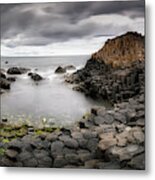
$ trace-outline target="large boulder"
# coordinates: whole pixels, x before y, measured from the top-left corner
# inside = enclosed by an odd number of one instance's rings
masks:
[[[30,76],[32,80],[37,81],[39,81],[43,79],[43,77],[36,73],[34,73],[30,72],[29,74],[28,72],[28,76]]]
[[[8,69],[7,72],[9,74],[15,74],[13,75],[18,74],[16,75],[21,74],[22,74],[26,73],[31,69],[19,67],[12,67]]]
[[[5,80],[6,76],[3,72],[2,72],[0,70],[0,78],[4,78]]]
[[[3,78],[0,78],[0,88],[5,89],[10,89],[10,83],[7,79]]]
[[[55,70],[55,73],[65,73],[66,71],[66,69],[60,66]]]

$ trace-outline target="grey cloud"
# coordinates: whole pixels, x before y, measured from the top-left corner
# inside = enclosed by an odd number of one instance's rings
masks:
[[[138,1],[128,1],[124,2],[120,1],[93,2],[55,3],[19,4],[0,4],[1,22],[1,37],[3,40],[8,39],[14,39],[17,35],[21,35],[22,39],[15,45],[33,45],[37,46],[42,45],[46,45],[53,42],[59,42],[66,41],[72,38],[81,38],[89,36],[97,36],[97,33],[102,34],[100,33],[108,32],[113,34],[113,24],[109,25],[108,23],[105,27],[97,25],[97,23],[87,22],[84,24],[79,23],[84,19],[88,18],[95,15],[110,14],[120,14],[131,18],[144,17],[144,0],[140,0]],[[122,27],[114,27],[118,30],[116,32],[120,30],[120,28],[124,29],[123,25]]]

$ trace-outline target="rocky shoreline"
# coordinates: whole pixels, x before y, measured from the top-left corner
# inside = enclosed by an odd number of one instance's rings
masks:
[[[103,107],[94,107],[89,114],[85,115],[82,121],[80,121],[72,128],[57,128],[33,129],[33,127],[23,126],[16,127],[6,126],[5,123],[1,124],[0,139],[1,137],[0,150],[0,166],[27,167],[42,167],[65,168],[85,168],[108,169],[137,169],[141,170],[145,169],[145,157],[144,136],[145,132],[144,109],[144,95],[138,95],[137,97],[129,99],[129,102],[127,102],[116,104],[114,109],[106,109]]]
[[[86,66],[82,69],[65,78],[66,82],[74,84],[74,90],[78,90],[95,99],[100,99],[107,100],[112,104],[112,108],[106,108],[102,106],[98,106],[91,109],[89,113],[83,116],[82,120],[81,120],[71,128],[51,128],[36,129],[27,125],[23,125],[14,127],[3,121],[0,125],[0,166],[27,167],[40,167],[63,168],[108,169],[120,169],[141,170],[145,170],[145,94],[145,71],[143,55],[143,38],[135,33],[129,33],[107,43],[113,48],[119,44],[120,48],[126,47],[126,43],[129,45],[127,50],[120,50],[125,56],[130,58],[122,65],[123,57],[116,66],[113,66],[110,59],[103,59],[109,56],[101,51],[92,55],[91,59],[87,61]],[[141,57],[130,62],[132,56],[126,56],[126,54],[135,54],[130,51],[130,46],[128,41],[133,41],[131,44],[131,51],[134,50],[134,44],[142,49],[139,49]]]

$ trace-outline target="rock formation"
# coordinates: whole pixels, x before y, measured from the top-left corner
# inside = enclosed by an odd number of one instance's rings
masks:
[[[144,54],[145,56],[144,49],[144,38],[142,35],[135,32],[129,32],[125,34],[117,37],[113,39],[109,39],[101,49],[97,52],[92,55],[92,59],[102,61],[104,61],[105,64],[109,64],[113,66],[111,67],[126,67],[131,65],[133,63],[131,62],[140,61],[144,61]]]
[[[94,98],[107,99],[113,103],[117,102],[121,102],[130,98],[140,93],[144,93],[145,74],[145,70],[144,65],[145,65],[144,58],[144,38],[139,34],[130,32],[123,35],[115,38],[106,42],[103,48],[96,53],[93,54],[90,60],[88,60],[84,68],[76,72],[66,79],[67,82],[77,84],[73,89],[84,92],[85,94]],[[112,52],[115,51],[115,53]]]

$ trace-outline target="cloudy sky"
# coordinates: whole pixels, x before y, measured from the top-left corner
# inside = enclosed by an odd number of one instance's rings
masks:
[[[144,0],[140,0],[136,1],[114,1],[92,2],[69,2],[28,4],[0,4],[1,22],[1,56],[43,56],[77,54],[91,54],[100,48],[109,36],[115,36],[130,31],[136,31],[144,34]]]

